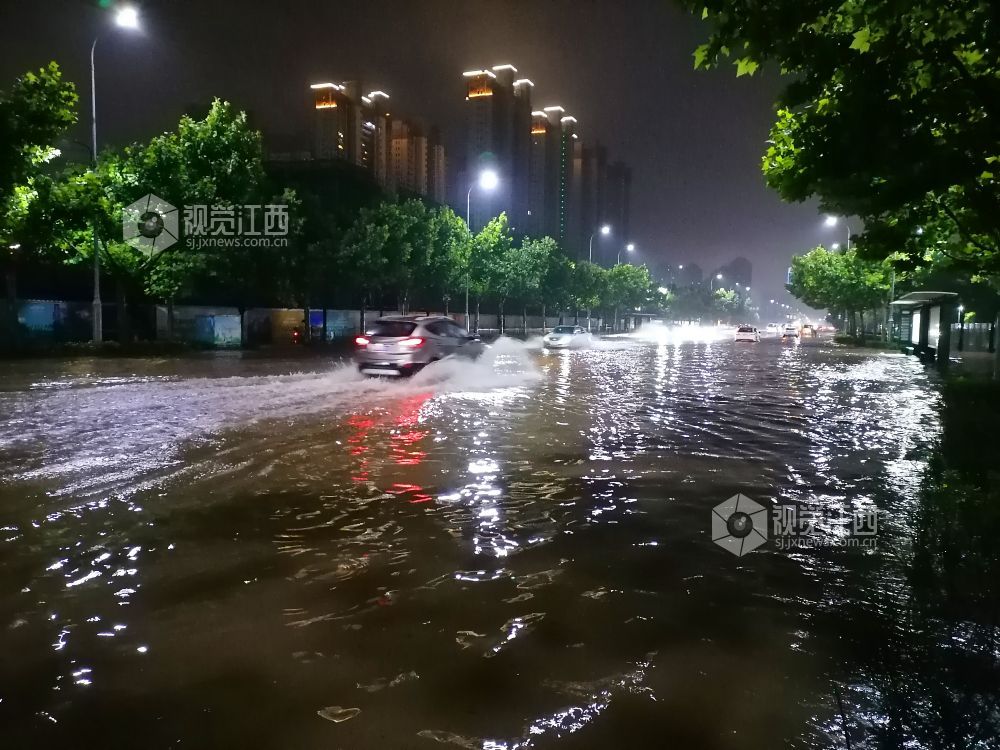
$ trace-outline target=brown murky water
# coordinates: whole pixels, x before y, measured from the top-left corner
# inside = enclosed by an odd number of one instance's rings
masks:
[[[0,395],[0,582],[0,722],[7,747],[475,748],[479,749],[647,747],[716,748],[845,747],[845,725],[856,747],[877,747],[893,701],[881,680],[900,671],[871,657],[905,644],[916,626],[895,616],[913,594],[906,570],[924,473],[941,429],[939,385],[913,358],[843,349],[823,340],[792,343],[608,339],[592,350],[551,353],[503,339],[477,364],[441,362],[407,382],[364,381],[346,364],[218,357],[184,360],[37,362],[7,367]],[[740,558],[712,543],[711,508],[739,491],[763,503],[852,512],[880,509],[876,547],[833,547],[845,528],[824,520],[813,531],[818,547],[780,550],[773,541]],[[915,683],[938,680],[937,667],[913,665]],[[976,695],[996,707],[996,687]]]

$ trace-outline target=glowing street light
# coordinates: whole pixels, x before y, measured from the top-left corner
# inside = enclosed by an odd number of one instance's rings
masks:
[[[606,236],[610,235],[611,231],[611,226],[607,224],[603,224],[598,230],[602,236]],[[588,258],[589,262],[593,262],[592,256],[593,240],[597,232],[591,234],[589,241],[589,249]]]
[[[129,6],[123,6],[118,11],[116,15],[115,22],[119,27],[132,30],[139,30],[139,16],[136,8]]]
[[[93,292],[92,325],[92,339],[95,344],[101,343],[103,338],[102,331],[102,303],[100,293],[100,263],[99,248],[96,227],[93,227]],[[100,35],[94,37],[91,49],[90,56],[92,120],[91,124],[92,138],[91,148],[93,165],[96,169],[98,157],[97,132],[95,53],[96,47]],[[139,29],[139,16],[137,10],[131,6],[122,6],[115,15],[115,23],[118,27],[134,31]]]
[[[835,227],[839,224],[840,218],[834,215],[827,215],[824,220],[824,224],[827,228],[831,228]],[[850,242],[852,233],[851,227],[845,222],[847,243],[846,246],[847,251],[850,251],[851,246]],[[832,246],[834,250],[839,250],[839,243]]]
[[[479,176],[479,187],[485,191],[493,191],[499,184],[499,175],[495,170],[489,169],[484,169]]]
[[[630,253],[635,251],[635,243],[628,243],[625,247],[626,251]],[[617,264],[621,263],[620,256],[621,258],[621,252],[619,249],[617,259]]]

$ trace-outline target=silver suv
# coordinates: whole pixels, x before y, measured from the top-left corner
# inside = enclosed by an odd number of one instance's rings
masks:
[[[478,335],[471,334],[450,318],[443,316],[385,316],[369,325],[365,334],[355,338],[355,359],[361,372],[367,375],[382,375],[397,376],[413,374],[431,362],[453,355],[474,358],[481,354],[484,347]]]

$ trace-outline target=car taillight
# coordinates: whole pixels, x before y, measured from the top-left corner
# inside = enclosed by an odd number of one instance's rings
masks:
[[[416,349],[422,347],[426,341],[422,338],[418,337],[411,337],[402,340],[399,344],[407,348]]]
[[[369,344],[369,339],[363,336],[359,336],[355,338],[355,344],[359,346],[365,346]]]

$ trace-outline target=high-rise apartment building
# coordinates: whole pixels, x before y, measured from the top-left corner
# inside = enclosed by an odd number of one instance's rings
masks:
[[[626,243],[632,240],[630,221],[631,197],[631,184],[632,174],[630,168],[620,161],[616,161],[607,166],[604,207],[604,218],[614,228],[622,243]]]
[[[577,216],[578,220],[576,241],[579,248],[588,247],[590,236],[602,225],[608,222],[604,214],[607,170],[607,160],[606,149],[598,143],[593,146],[584,146],[581,153],[580,196]],[[608,252],[606,245],[611,244],[609,240],[597,245],[594,250],[594,260],[606,259]],[[618,227],[612,227],[618,241],[620,237]]]
[[[361,115],[360,110],[347,94],[347,85],[328,82],[310,85],[314,95],[313,157],[319,159],[342,159],[356,164],[360,163],[361,145]]]
[[[318,83],[311,86],[314,97],[314,117],[313,158],[342,160],[361,167],[380,185],[391,190],[401,189],[441,201],[446,193],[445,152],[435,129],[429,139],[422,127],[405,120],[392,120],[388,110],[389,95],[378,89],[362,96],[360,83],[351,81],[340,83]]]
[[[388,109],[388,95],[381,91],[374,91],[361,98],[362,125],[361,130],[361,165],[372,174],[378,184],[384,187],[388,184],[390,153],[391,125]]]
[[[516,230],[525,231],[528,213],[529,168],[531,147],[531,90],[534,84],[526,78],[517,78],[517,69],[508,63],[487,69],[466,71],[463,75],[466,83],[466,128],[467,136],[465,178],[471,187],[483,169],[495,169],[501,180],[492,195],[478,195],[471,205],[472,228],[477,231],[491,218],[502,211],[506,212],[511,226]]]
[[[393,120],[391,127],[391,164],[390,189],[407,191],[423,195],[427,193],[428,140],[419,126],[404,120]]]
[[[427,167],[427,196],[438,203],[444,204],[447,200],[447,164],[444,146],[441,141],[440,131],[436,128],[431,128],[428,144]]]

